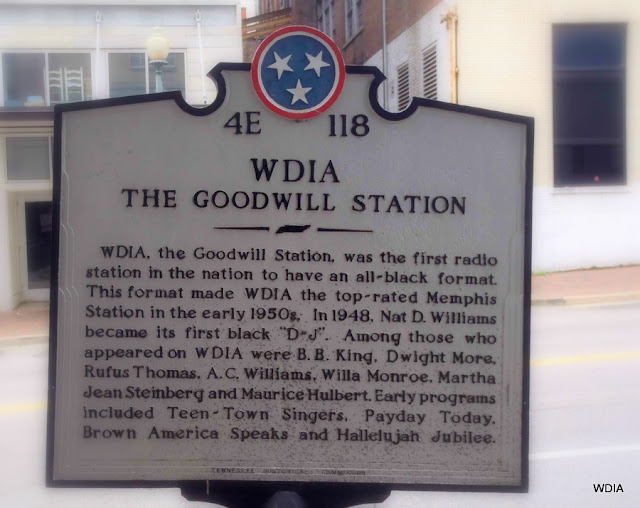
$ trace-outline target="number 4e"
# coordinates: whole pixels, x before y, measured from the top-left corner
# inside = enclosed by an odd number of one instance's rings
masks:
[[[225,128],[235,129],[234,135],[240,134],[256,135],[261,133],[261,128],[259,128],[260,122],[259,118],[260,112],[258,111],[248,111],[243,113],[245,122],[243,123],[243,118],[242,113],[236,112],[224,125]]]

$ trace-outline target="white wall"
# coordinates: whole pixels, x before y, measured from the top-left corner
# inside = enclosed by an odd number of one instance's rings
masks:
[[[640,184],[621,187],[602,189],[556,189],[544,186],[535,187],[533,203],[534,217],[533,257],[534,271],[553,271],[608,266],[640,264],[640,234],[638,234],[640,217]]]
[[[640,263],[640,242],[636,233],[640,216],[640,148],[634,141],[640,134],[640,99],[636,92],[640,86],[640,2],[624,0],[550,0],[543,2],[528,0],[494,0],[487,2],[472,0],[457,0],[459,20],[459,103],[531,116],[535,118],[533,241],[533,271],[552,271]],[[627,23],[627,185],[612,187],[555,188],[553,182],[553,143],[552,26],[561,23],[607,23]]]
[[[0,312],[13,308],[13,301],[11,289],[13,285],[10,254],[12,253],[8,247],[10,245],[9,210],[8,195],[3,189],[0,193],[0,245],[3,246],[0,250]],[[0,155],[2,155],[2,150],[0,150]]]
[[[410,62],[410,95],[421,96],[421,50],[434,40],[438,43],[438,100],[449,101],[449,34],[441,18],[449,8],[455,8],[458,15],[458,91],[460,104],[531,116],[535,119],[533,227],[533,271],[552,271],[640,263],[640,235],[636,234],[640,217],[640,146],[633,141],[640,138],[640,95],[634,92],[640,89],[640,1],[616,0],[605,2],[597,0],[494,0],[448,0],[441,3],[388,45],[389,79],[396,81],[398,64]],[[627,23],[627,185],[612,187],[555,188],[553,182],[552,26],[557,23],[601,23],[606,22]],[[366,64],[382,67],[381,52],[377,52]],[[390,96],[390,110],[397,110],[397,92]]]

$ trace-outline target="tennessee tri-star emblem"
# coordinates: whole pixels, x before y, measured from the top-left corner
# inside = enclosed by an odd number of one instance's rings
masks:
[[[261,100],[269,109],[282,116],[293,119],[304,119],[316,116],[327,110],[337,99],[343,87],[345,78],[345,65],[339,50],[333,41],[322,32],[306,26],[292,26],[278,30],[265,39],[256,52],[253,60],[251,73],[254,89]]]

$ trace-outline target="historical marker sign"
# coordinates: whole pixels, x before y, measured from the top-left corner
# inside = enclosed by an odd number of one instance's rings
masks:
[[[56,108],[56,174],[57,258],[52,296],[52,354],[49,477],[54,484],[81,480],[218,480],[377,483],[409,487],[524,489],[526,484],[532,120],[526,118],[416,99],[403,114],[384,113],[375,100],[381,75],[373,68],[345,67],[334,43],[314,30],[295,26],[269,37],[258,51],[253,65],[221,64],[212,73],[220,93],[215,103],[202,111],[189,107],[174,93],[61,106]]]

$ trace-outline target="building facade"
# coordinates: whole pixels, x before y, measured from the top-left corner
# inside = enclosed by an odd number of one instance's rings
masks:
[[[383,17],[382,1],[346,0],[242,0],[137,2],[135,6],[111,0],[97,4],[83,0],[27,2],[0,1],[0,246],[0,310],[10,309],[22,301],[47,298],[50,235],[52,105],[56,103],[154,92],[155,84],[144,48],[154,26],[161,26],[171,48],[163,76],[165,89],[181,90],[188,102],[197,105],[212,101],[216,90],[204,74],[219,61],[249,61],[260,41],[277,28],[291,24],[314,25],[337,41],[348,63],[385,67],[388,78],[379,100],[394,112],[405,108],[415,96],[535,117],[533,271],[553,271],[640,263],[640,235],[635,234],[640,213],[640,149],[633,142],[640,130],[640,101],[633,92],[640,83],[640,3],[627,0],[548,0],[542,3],[531,0],[387,0]],[[383,59],[383,18],[386,22],[387,57]]]
[[[243,61],[250,63],[259,44],[270,34],[276,30],[291,25],[298,25],[317,26],[316,4],[312,1],[296,0],[245,0],[243,4],[247,15],[242,24],[243,38]]]
[[[389,110],[404,109],[413,95],[529,116],[535,118],[533,229],[533,272],[579,269],[640,263],[640,236],[635,233],[640,215],[640,148],[633,142],[640,132],[640,100],[634,92],[640,85],[640,3],[627,0],[614,0],[604,3],[593,0],[493,0],[486,2],[471,0],[443,0],[435,5],[423,0],[427,13],[408,22],[399,33],[387,27],[387,73],[389,80]],[[365,63],[382,67],[383,60],[381,44]],[[387,16],[408,2],[387,0]],[[377,8],[366,2],[366,8]]]
[[[640,135],[640,100],[636,92],[640,85],[640,3],[627,0],[612,0],[605,3],[592,0],[556,0],[543,2],[502,0],[489,2],[481,8],[476,2],[465,0],[458,4],[459,29],[458,34],[459,97],[461,103],[527,115],[535,118],[533,270],[547,271],[640,263],[640,236],[635,233],[640,215],[640,147],[632,141]],[[485,23],[467,22],[480,16]]]
[[[151,93],[156,91],[155,73],[150,68],[146,46],[155,26],[159,26],[169,45],[169,53],[161,73],[161,83],[164,90],[179,90],[190,104],[197,106],[211,103],[216,92],[212,81],[204,76],[216,63],[224,61],[241,61],[241,2],[237,0],[136,2],[131,4],[110,0],[97,3],[83,0],[22,2],[0,0],[0,311],[12,309],[21,302],[48,299],[52,225],[51,218],[53,106],[60,103]]]
[[[344,54],[346,63],[374,65],[384,70],[388,78],[378,97],[389,111],[404,110],[415,96],[530,116],[535,118],[533,232],[533,272],[592,268],[640,263],[640,235],[635,234],[640,216],[640,149],[633,142],[640,130],[640,100],[634,92],[640,83],[640,2],[625,0],[547,0],[543,2],[528,0],[402,0],[370,1],[351,0],[279,1],[259,0],[257,13],[273,13],[286,3],[291,12],[288,24],[312,24],[333,38]],[[294,14],[301,11],[298,5],[315,6],[315,22]],[[383,58],[383,19],[387,45]]]

